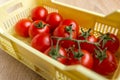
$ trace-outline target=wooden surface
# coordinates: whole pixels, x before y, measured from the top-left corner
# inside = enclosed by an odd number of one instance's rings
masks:
[[[0,50],[0,80],[45,80],[42,77],[38,75],[34,72],[28,68],[24,65],[17,61],[13,58],[4,52],[5,51]],[[120,9],[120,0],[90,0],[92,1],[88,0],[57,0],[55,1],[59,1],[69,4],[74,5],[78,7],[93,11],[95,11],[102,14],[107,14],[112,13],[110,12],[117,10],[115,9]],[[6,1],[8,0],[0,0],[0,4],[1,4]]]

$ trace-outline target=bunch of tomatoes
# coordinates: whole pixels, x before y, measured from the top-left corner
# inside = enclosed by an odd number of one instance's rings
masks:
[[[95,71],[95,72],[99,73],[103,75],[109,75],[111,74],[117,69],[118,63],[116,55],[119,47],[119,39],[114,34],[108,33],[102,34],[101,32],[99,37],[94,36],[94,35],[91,31],[91,29],[86,30],[82,29],[76,21],[72,19],[64,19],[61,14],[57,13],[59,12],[54,12],[48,13],[48,10],[45,8],[41,6],[36,6],[31,12],[31,19],[25,18],[18,21],[15,26],[15,31],[18,35],[26,38],[29,37],[31,38],[31,43],[30,43],[32,47],[38,50],[44,54],[60,62],[65,65],[77,65],[79,64],[85,66],[85,67]]]

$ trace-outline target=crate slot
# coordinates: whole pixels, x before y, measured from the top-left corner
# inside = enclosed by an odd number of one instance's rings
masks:
[[[42,72],[42,69],[41,71],[39,67],[38,69],[38,67],[34,65],[34,67],[35,71],[40,72]]]
[[[68,77],[59,71],[56,71],[56,79],[54,80],[70,80],[72,79]]]
[[[3,50],[6,50],[4,51],[9,52],[7,53],[16,58],[17,58],[17,56],[15,52],[14,47],[12,45],[11,41],[3,38],[3,37],[0,36],[0,44]]]
[[[28,8],[24,10],[23,10],[16,15],[17,19],[19,20],[23,18],[26,18],[30,16],[30,12],[31,10],[32,9]]]
[[[1,28],[5,31],[6,31],[10,30],[16,23],[17,21],[23,18],[25,18],[29,17],[30,13],[30,8],[26,9],[20,12],[14,16],[10,17],[10,18],[5,20],[4,22],[3,20],[3,26],[5,26]]]
[[[97,22],[96,22],[94,26],[94,30],[100,32],[105,33],[109,32],[114,34],[117,35],[118,34],[118,30],[120,29],[113,27],[115,26],[111,26],[103,23]]]
[[[18,3],[8,8],[7,11],[9,13],[13,12],[18,9],[22,7],[23,7],[22,3]]]
[[[38,73],[38,74],[43,76],[45,79],[49,80],[53,80],[54,76],[49,75],[52,73],[49,73],[44,70],[40,67],[39,67],[36,65],[34,65],[34,69],[33,70]],[[55,78],[55,80],[56,80],[56,79]],[[58,79],[57,78],[57,80],[58,80]]]
[[[18,55],[18,60],[22,62],[24,64],[32,69],[33,67],[33,66],[32,62],[29,62],[31,61],[25,58],[21,55],[20,54],[19,52],[18,54],[17,57]]]

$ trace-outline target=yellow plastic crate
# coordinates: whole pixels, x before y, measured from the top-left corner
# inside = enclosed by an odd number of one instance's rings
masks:
[[[43,77],[48,80],[110,80],[120,80],[120,59],[119,61],[119,65],[117,69],[113,75],[108,77],[103,76],[96,73],[80,65],[74,66],[66,66],[47,56],[43,54],[35,49],[32,48],[29,44],[30,39],[28,38],[29,39],[22,38],[16,35],[14,35],[14,29],[13,29],[16,22],[20,19],[26,17],[30,17],[30,13],[31,9],[38,5],[43,6],[48,9],[49,12],[54,12],[54,11],[58,12],[65,18],[71,18],[76,20],[80,25],[81,26],[88,29],[88,28],[92,28],[95,31],[99,31],[103,33],[109,32],[113,33],[119,37],[120,40],[120,10],[119,10],[108,15],[107,16],[92,12],[82,9],[55,1],[56,0],[11,0],[9,1],[3,5],[0,6],[0,48],[16,59],[24,64]],[[120,58],[120,48],[117,56]]]

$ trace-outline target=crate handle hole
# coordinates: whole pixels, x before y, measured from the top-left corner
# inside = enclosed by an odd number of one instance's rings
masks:
[[[35,65],[34,66],[35,71],[40,72],[41,72],[40,68]]]
[[[7,13],[11,13],[17,10],[22,7],[23,7],[22,3],[20,2],[12,6],[7,9]]]

